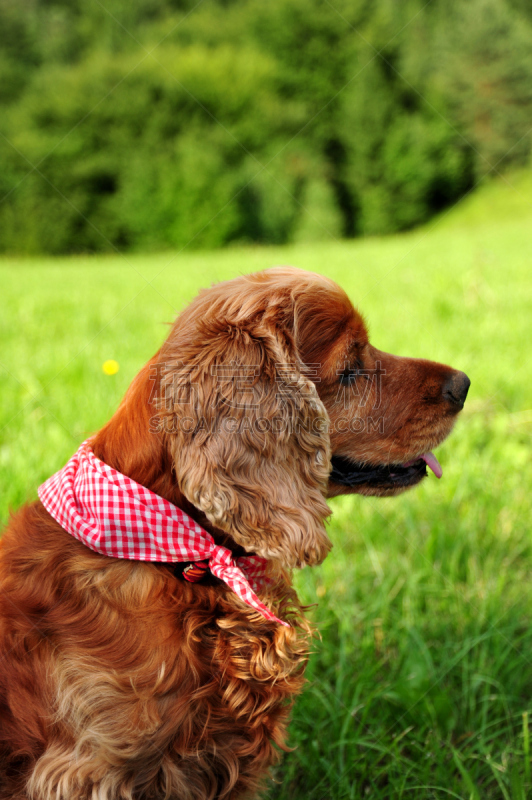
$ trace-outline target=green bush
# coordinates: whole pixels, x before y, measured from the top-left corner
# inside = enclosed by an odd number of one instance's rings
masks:
[[[272,87],[275,66],[259,53],[225,47],[210,49],[198,45],[185,48],[158,48],[156,61],[149,57],[139,65],[137,56],[100,53],[68,71],[55,65],[40,72],[22,101],[9,115],[13,134],[1,144],[3,161],[12,167],[1,176],[1,191],[10,195],[0,206],[0,246],[6,250],[59,253],[74,250],[140,249],[159,246],[218,246],[247,234],[238,199],[263,164],[250,155],[258,151],[265,162],[295,129],[297,115],[286,115]],[[267,168],[254,183],[256,221],[254,238],[285,241],[297,203],[289,168],[279,188]],[[279,172],[282,159],[272,168]],[[112,90],[119,83],[121,91]]]

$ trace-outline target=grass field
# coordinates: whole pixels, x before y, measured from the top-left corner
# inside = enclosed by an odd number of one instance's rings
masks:
[[[421,487],[399,498],[341,498],[334,501],[330,535],[336,545],[323,566],[296,575],[302,599],[319,605],[312,613],[322,632],[308,670],[309,683],[294,712],[290,742],[296,749],[284,757],[268,797],[298,800],[456,798],[522,800],[532,795],[530,744],[532,721],[532,537],[529,525],[531,498],[532,367],[529,355],[532,308],[532,180],[524,175],[485,188],[427,229],[388,238],[271,249],[241,249],[215,253],[1,262],[0,339],[0,517],[36,494],[37,485],[65,462],[85,436],[107,421],[137,370],[165,338],[168,323],[202,285],[276,264],[291,263],[327,274],[341,283],[368,319],[373,343],[385,350],[446,362],[467,372],[473,382],[467,404],[452,436],[437,452],[445,472],[441,482],[430,476]],[[121,370],[111,377],[101,371],[105,359],[117,359]]]

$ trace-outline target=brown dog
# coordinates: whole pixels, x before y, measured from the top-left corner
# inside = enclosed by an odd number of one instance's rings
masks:
[[[290,582],[291,568],[320,563],[331,547],[323,525],[329,511],[324,497],[353,492],[377,495],[396,494],[423,480],[427,464],[438,473],[440,467],[430,451],[447,437],[468,393],[469,381],[466,375],[435,362],[391,356],[370,346],[363,321],[341,289],[326,277],[283,267],[222,283],[202,292],[178,318],[165,344],[134,380],[115,416],[90,442],[94,456],[184,511],[236,558],[247,552],[266,558],[269,577],[259,599],[289,627],[267,618],[210,573],[197,583],[189,583],[172,565],[102,556],[65,531],[38,500],[15,513],[1,541],[0,633],[2,652],[0,675],[0,798],[129,800],[235,798],[255,792],[283,742],[290,704],[302,687],[310,631]]]

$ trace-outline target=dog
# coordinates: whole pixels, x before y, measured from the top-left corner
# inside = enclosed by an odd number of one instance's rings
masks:
[[[0,546],[0,798],[14,800],[131,800],[239,798],[256,794],[285,744],[290,707],[302,687],[312,631],[290,581],[292,569],[321,563],[331,546],[324,524],[330,512],[325,499],[341,494],[396,495],[420,482],[431,468],[439,478],[442,469],[431,451],[449,435],[471,383],[464,373],[438,363],[382,353],[369,343],[365,323],[342,289],[326,277],[293,268],[276,268],[224,282],[202,291],[179,316],[162,348],[137,375],[112,419],[82,446],[65,468],[40,487],[40,498],[13,514]]]

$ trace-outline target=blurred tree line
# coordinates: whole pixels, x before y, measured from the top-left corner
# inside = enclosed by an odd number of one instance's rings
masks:
[[[525,0],[291,0],[86,0],[0,0],[0,251],[40,253],[220,246],[232,241],[275,243],[390,232],[417,225],[456,200],[491,169],[529,162],[532,120],[532,4]]]

